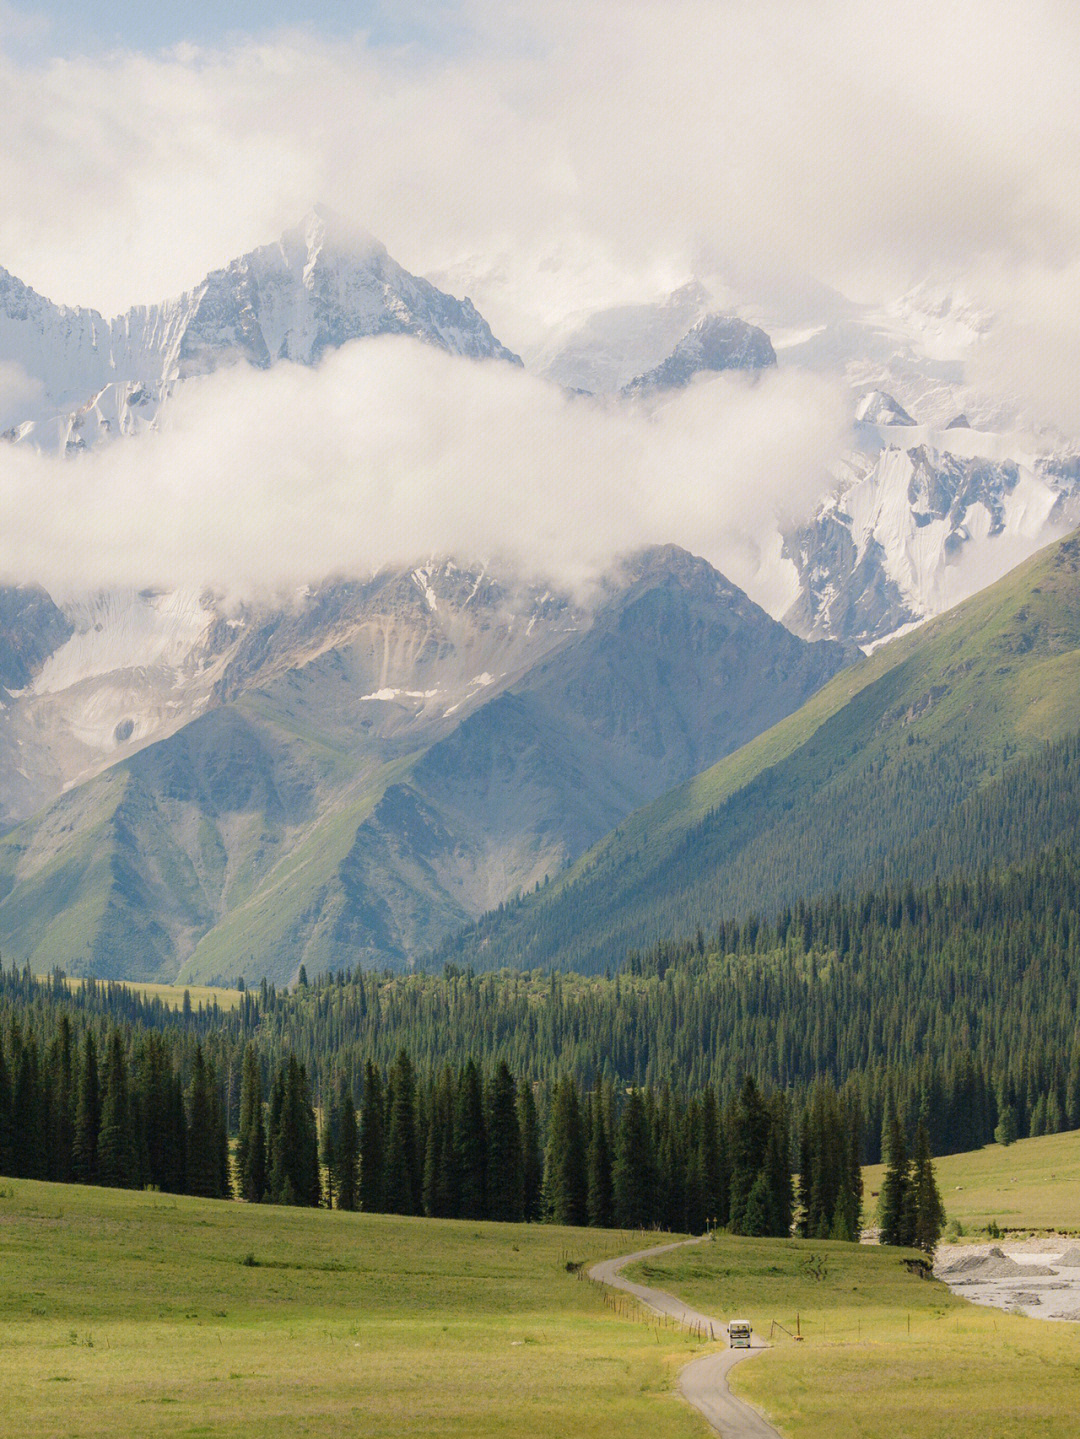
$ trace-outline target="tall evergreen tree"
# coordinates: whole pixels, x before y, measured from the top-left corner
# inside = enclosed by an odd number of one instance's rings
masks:
[[[388,1082],[389,1112],[385,1173],[385,1207],[387,1212],[409,1215],[419,1213],[421,1198],[421,1169],[416,1130],[416,1091],[414,1070],[407,1052],[401,1048],[391,1068]]]
[[[381,1212],[385,1203],[385,1115],[382,1079],[379,1068],[370,1060],[366,1064],[360,1123],[360,1176],[359,1197],[361,1209],[367,1212]]]
[[[486,1141],[481,1083],[476,1064],[470,1059],[463,1068],[459,1079],[454,1114],[453,1147],[457,1214],[462,1218],[477,1219],[485,1217],[485,1175]]]
[[[916,1134],[910,1183],[914,1196],[915,1217],[912,1243],[932,1257],[940,1238],[945,1218],[944,1210],[936,1182],[930,1151],[929,1137],[925,1126],[920,1125]]]
[[[502,1061],[497,1068],[489,1093],[487,1127],[488,1146],[486,1179],[488,1218],[519,1223],[524,1217],[524,1186],[521,1135],[518,1121],[516,1084],[506,1062]]]
[[[519,1088],[519,1119],[522,1153],[523,1199],[524,1218],[530,1222],[536,1222],[542,1215],[543,1163],[540,1142],[538,1115],[532,1086],[524,1081]]]
[[[886,1168],[879,1199],[879,1219],[882,1243],[892,1245],[909,1245],[914,1239],[910,1193],[909,1160],[901,1123],[894,1112],[890,1117],[886,1153]]]
[[[655,1212],[655,1168],[650,1130],[643,1098],[639,1089],[633,1089],[626,1101],[617,1131],[613,1169],[614,1222],[621,1228],[644,1229],[652,1222]]]
[[[265,1198],[267,1183],[267,1162],[262,1075],[254,1044],[249,1042],[244,1053],[237,1159],[239,1196],[251,1203],[259,1203]]]
[[[589,1224],[594,1227],[611,1228],[614,1222],[614,1196],[611,1152],[607,1134],[603,1105],[598,1093],[591,1108],[591,1129],[587,1159],[588,1167],[588,1186],[587,1203]]]
[[[6,1059],[3,1040],[0,1036],[0,1175],[14,1174],[14,1140],[12,1110],[12,1087]]]
[[[187,1193],[204,1197],[218,1197],[221,1192],[213,1096],[211,1092],[211,1079],[202,1044],[197,1042],[195,1047],[187,1096],[187,1172],[185,1189]]]
[[[554,1223],[566,1225],[586,1225],[588,1220],[586,1155],[581,1113],[577,1085],[571,1076],[565,1076],[556,1083],[549,1123],[544,1180],[544,1201],[547,1214]]]
[[[136,1161],[126,1061],[119,1032],[114,1029],[109,1037],[103,1080],[101,1124],[98,1142],[98,1164],[97,1183],[113,1187],[132,1187],[136,1181]]]
[[[97,1178],[97,1150],[100,1125],[101,1101],[96,1046],[92,1030],[87,1029],[84,1040],[79,1078],[75,1133],[73,1144],[74,1171],[76,1180],[85,1184],[95,1183]]]
[[[340,1102],[340,1127],[337,1148],[337,1206],[343,1210],[355,1210],[358,1206],[358,1187],[359,1137],[355,1104],[351,1090],[344,1087]]]
[[[765,1103],[752,1076],[746,1075],[734,1109],[731,1133],[731,1200],[729,1221],[734,1233],[745,1233],[745,1212],[751,1190],[758,1176],[765,1167],[770,1131],[770,1117]]]

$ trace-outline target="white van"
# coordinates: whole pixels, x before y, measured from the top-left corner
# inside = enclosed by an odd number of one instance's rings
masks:
[[[752,1327],[749,1321],[741,1319],[734,1319],[728,1322],[727,1328],[729,1347],[734,1349],[751,1347],[751,1341]]]

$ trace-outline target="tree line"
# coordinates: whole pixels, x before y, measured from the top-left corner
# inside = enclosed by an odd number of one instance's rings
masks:
[[[250,1041],[243,1057],[235,1162],[230,1162],[222,1078],[199,1039],[187,1046],[181,1020],[171,1031],[142,1033],[114,1025],[101,1049],[91,1027],[77,1040],[70,1014],[60,1011],[45,1045],[12,1018],[0,1043],[0,1174],[266,1202],[454,1218],[702,1231],[714,1225],[742,1234],[787,1235],[798,1217],[799,1233],[857,1238],[861,1191],[857,1154],[857,1117],[833,1088],[821,1082],[798,1114],[783,1090],[762,1091],[750,1075],[725,1104],[711,1087],[695,1092],[601,1084],[586,1090],[568,1073],[548,1086],[516,1078],[504,1061],[485,1069],[473,1061],[421,1073],[403,1048],[385,1070],[369,1059],[358,1092],[341,1072],[317,1112],[307,1071],[295,1054],[272,1066]],[[791,1177],[796,1154],[804,1170],[798,1197]]]

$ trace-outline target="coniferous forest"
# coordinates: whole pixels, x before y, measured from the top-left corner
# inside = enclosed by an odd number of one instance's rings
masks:
[[[613,977],[503,972],[478,976],[448,965],[441,974],[340,973],[242,992],[236,1008],[167,1006],[119,984],[77,983],[0,966],[0,1173],[204,1194],[421,1214],[698,1228],[713,1222],[756,1233],[788,1232],[794,1216],[807,1234],[849,1236],[858,1228],[858,1165],[891,1158],[899,1187],[916,1189],[930,1155],[1080,1126],[1080,1050],[1075,1017],[1080,974],[1080,860],[1058,848],[1020,866],[916,888],[910,885],[790,907],[771,921],[725,921],[712,936],[667,942],[629,959]],[[896,1233],[911,1239],[914,1211],[901,1201]]]

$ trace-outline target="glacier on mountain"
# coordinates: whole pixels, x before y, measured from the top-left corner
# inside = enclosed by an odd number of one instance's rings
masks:
[[[4,418],[6,438],[62,454],[84,450],[111,436],[136,433],[153,423],[158,409],[179,383],[241,361],[265,369],[281,359],[312,366],[327,350],[370,335],[404,334],[468,358],[497,358],[519,365],[520,359],[499,342],[468,299],[458,300],[405,270],[370,236],[347,236],[327,211],[317,208],[273,245],[262,246],[209,275],[192,290],[165,304],[137,307],[108,322],[97,311],[56,306],[0,269],[0,362],[22,377],[28,398],[24,413]]]

